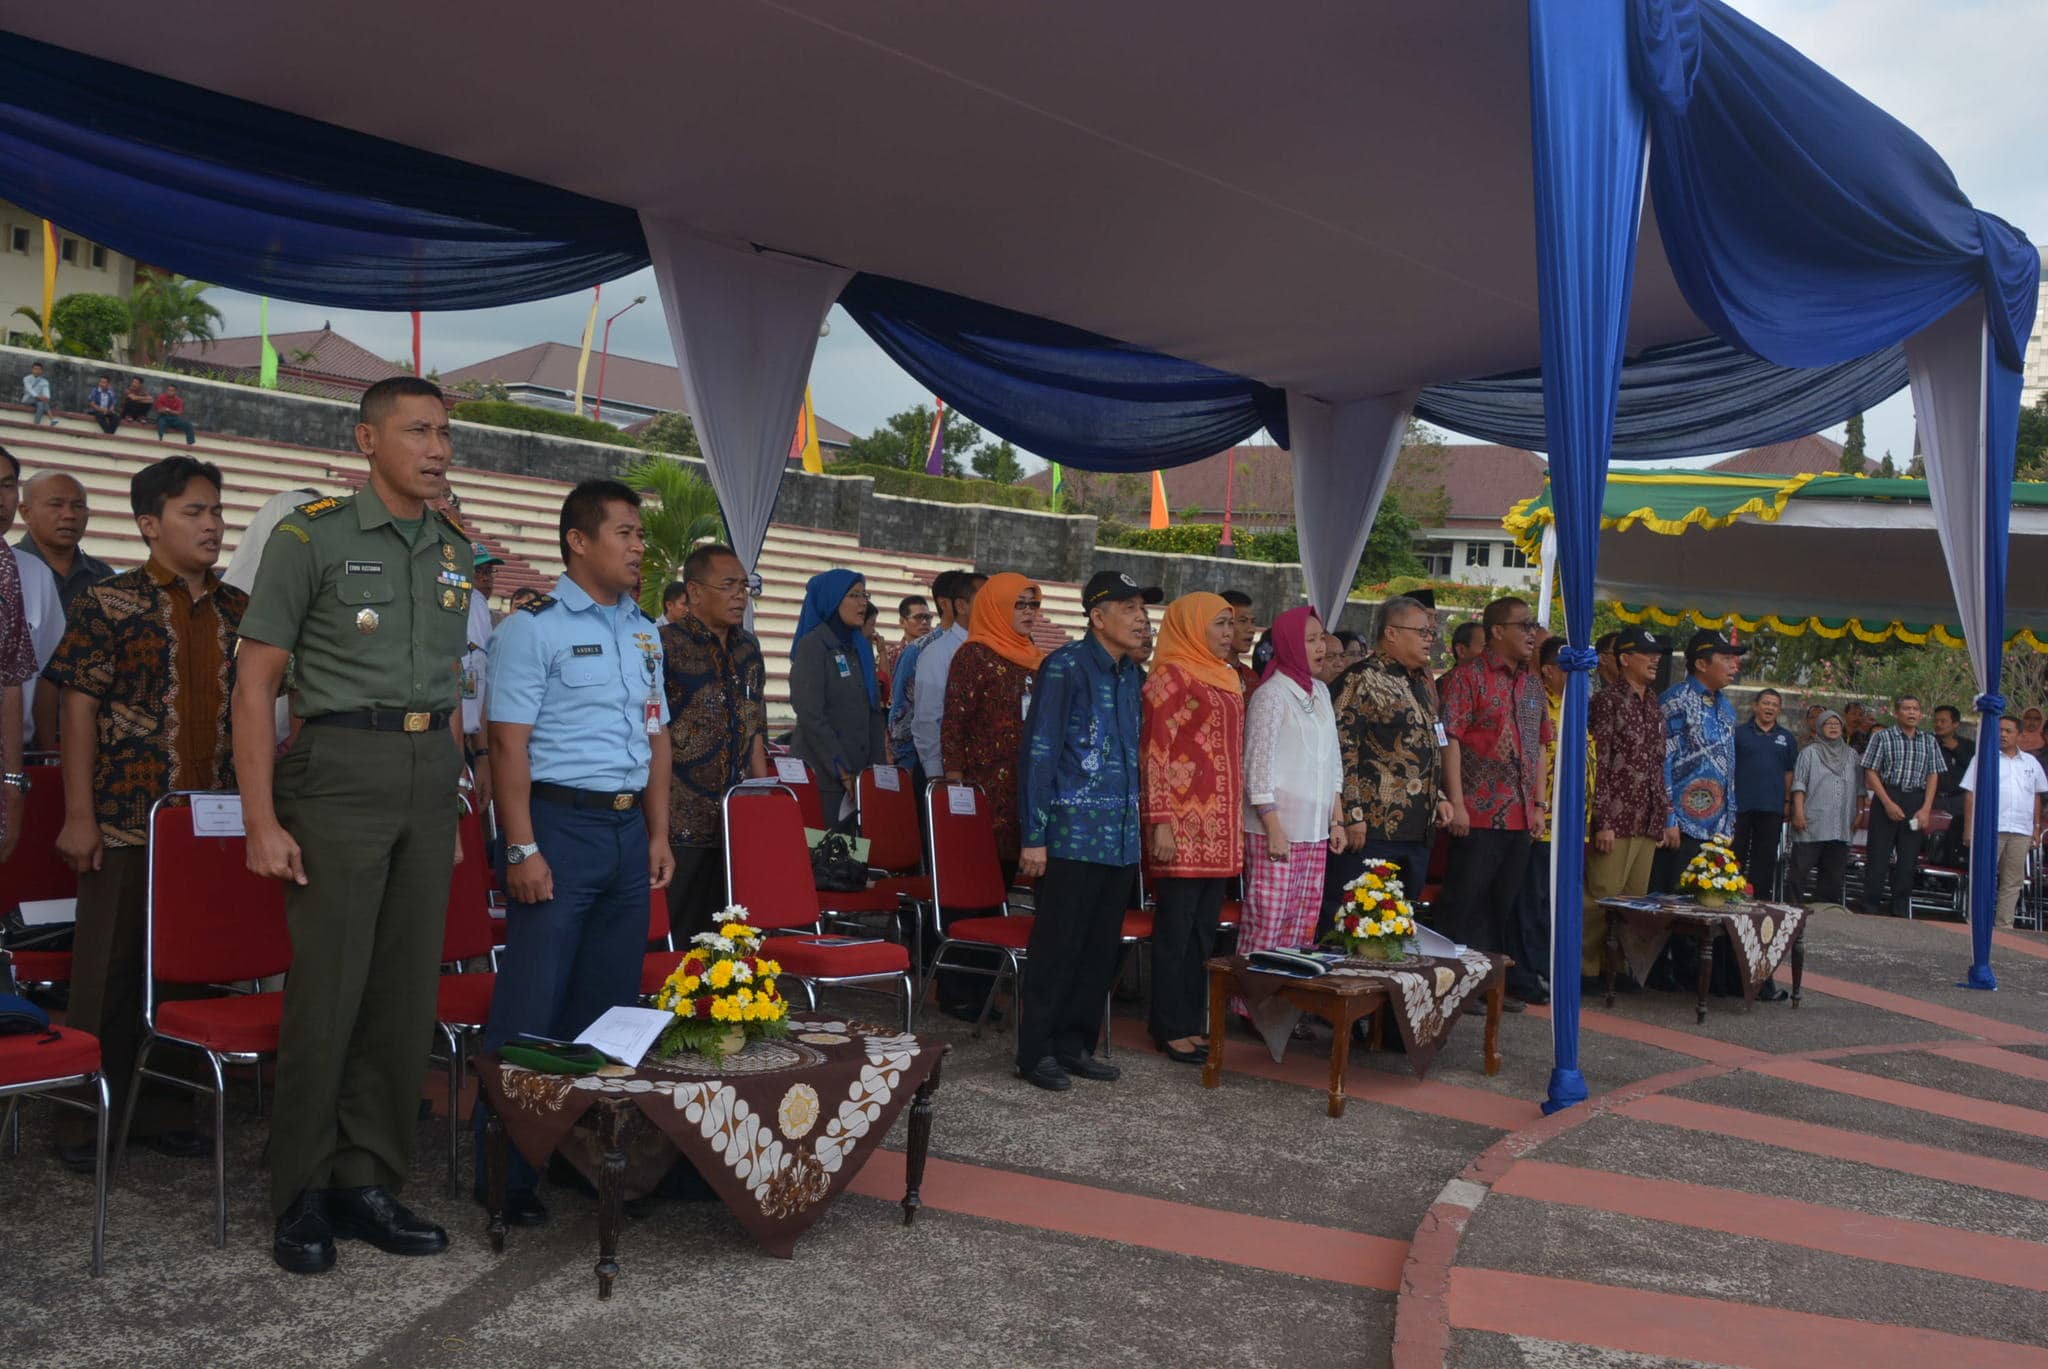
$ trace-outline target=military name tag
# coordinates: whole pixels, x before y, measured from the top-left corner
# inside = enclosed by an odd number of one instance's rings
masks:
[[[345,573],[352,575],[363,574],[373,574],[380,575],[384,573],[384,564],[380,561],[360,561],[350,560],[345,563]]]
[[[589,644],[573,645],[572,655],[579,657],[603,656],[605,647],[601,644]]]

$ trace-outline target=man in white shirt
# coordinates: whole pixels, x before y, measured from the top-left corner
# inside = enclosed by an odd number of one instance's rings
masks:
[[[2029,848],[2040,839],[2043,830],[2042,795],[2048,792],[2048,775],[2034,756],[2018,749],[2019,722],[2008,716],[1999,723],[1998,815],[1997,876],[1994,927],[2011,929]],[[1963,841],[1971,842],[1976,794],[1976,761],[1973,757],[1959,786],[1965,793]]]
[[[946,685],[952,659],[968,635],[974,598],[987,577],[981,574],[963,572],[955,582],[952,604],[953,624],[921,650],[916,668],[912,739],[926,776],[937,777],[946,773],[941,754],[941,737]]]
[[[65,632],[65,619],[55,575],[41,558],[18,547],[8,547],[7,552],[13,556],[19,569],[25,612],[38,673],[46,666]],[[20,469],[14,457],[0,446],[0,539],[12,528],[20,496]],[[25,682],[21,692],[25,743],[32,747],[54,745],[54,738],[35,739],[32,735],[34,727],[33,706],[38,690],[51,688],[38,679]]]
[[[47,421],[52,428],[59,426],[58,422],[51,413],[51,389],[42,364],[38,362],[32,364],[29,374],[23,377],[22,388],[22,402],[32,406],[34,424],[39,425]]]

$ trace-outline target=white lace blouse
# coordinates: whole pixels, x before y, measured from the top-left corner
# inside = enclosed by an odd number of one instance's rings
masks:
[[[1289,678],[1277,672],[1251,694],[1247,705],[1245,776],[1247,799],[1243,822],[1246,833],[1264,832],[1256,808],[1269,804],[1276,806],[1283,832],[1290,844],[1328,839],[1335,798],[1342,786],[1343,764],[1332,703],[1325,683],[1313,680],[1307,692]]]

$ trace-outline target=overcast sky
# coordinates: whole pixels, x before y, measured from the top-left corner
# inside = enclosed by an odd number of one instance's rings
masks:
[[[2041,76],[2048,68],[2048,0],[1731,0],[1735,7],[1769,28],[1926,138],[1948,162],[1974,203],[2009,220],[2039,243],[2048,229],[2048,158],[2042,151]],[[859,434],[869,431],[893,413],[931,397],[877,349],[843,311],[835,307],[812,372],[817,413]],[[588,293],[518,306],[426,316],[423,351],[429,369],[451,370],[543,340],[577,342],[589,309]],[[604,286],[601,318],[645,293],[650,300],[617,320],[610,337],[613,352],[664,361],[674,359],[650,270]],[[389,358],[410,354],[408,317],[272,302],[270,323],[275,332],[317,328],[324,322]],[[1889,448],[1903,465],[1913,446],[1911,405],[1903,392],[1872,411],[1867,420],[1868,453],[1874,460]],[[211,295],[226,316],[225,337],[256,332],[257,300],[220,289]]]

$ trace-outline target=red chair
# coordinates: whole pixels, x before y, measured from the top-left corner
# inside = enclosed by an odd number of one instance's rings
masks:
[[[911,1031],[915,1000],[908,953],[901,944],[882,941],[844,945],[818,939],[822,915],[814,885],[797,796],[785,786],[741,785],[728,790],[723,802],[726,871],[729,902],[747,907],[752,925],[764,930],[805,933],[765,937],[761,951],[801,983],[814,1010],[818,985],[879,989],[882,984],[900,985],[904,1001],[904,1030]]]
[[[226,1246],[225,1064],[259,1065],[276,1054],[283,993],[267,992],[157,1002],[158,984],[215,985],[256,980],[288,971],[292,957],[281,883],[248,872],[243,837],[197,837],[192,827],[189,793],[163,797],[151,809],[144,1002],[145,1027],[119,1130],[114,1165],[120,1165],[141,1083],[145,1078],[211,1096],[214,1104],[215,1246]],[[146,1068],[151,1053],[162,1044],[200,1051],[211,1069],[212,1087]]]
[[[0,911],[17,902],[76,898],[77,876],[57,853],[56,840],[63,826],[63,794],[60,767],[54,763],[25,765],[30,785],[24,801],[22,833],[6,869],[6,895],[0,902]],[[71,979],[72,951],[17,947],[13,952],[13,979],[22,987],[52,988]]]
[[[108,1175],[108,1133],[109,1091],[102,1071],[99,1041],[89,1033],[60,1027],[41,1033],[22,1033],[0,1037],[0,1097],[7,1100],[6,1127],[10,1156],[18,1157],[20,1150],[18,1103],[24,1096],[43,1095],[51,1102],[92,1113],[96,1120],[95,1200],[90,1269],[94,1278],[103,1275]],[[87,1101],[66,1095],[78,1088],[87,1091]]]
[[[457,970],[441,974],[437,987],[436,1026],[446,1047],[449,1134],[448,1181],[450,1196],[459,1195],[457,1167],[462,1127],[459,1110],[466,1074],[468,1046],[485,1029],[494,992],[497,930],[488,910],[488,867],[480,819],[473,815],[462,818],[459,825],[463,859],[452,871],[440,962]],[[494,967],[491,971],[461,972],[461,962],[489,957]]]
[[[915,903],[930,898],[930,881],[918,872],[921,855],[915,800],[908,772],[898,767],[874,767],[862,771],[856,781],[856,812],[860,835],[869,842],[867,861],[872,879],[867,889],[852,891],[817,889],[820,908],[827,922],[871,930],[869,919],[887,919],[886,935],[900,939],[905,902]],[[880,771],[893,777],[895,788],[877,776]],[[918,920],[913,909],[912,938],[916,939]]]
[[[640,990],[641,995],[650,997],[656,994],[684,957],[687,948],[677,949],[667,906],[666,889],[651,889],[650,894],[648,944],[661,943],[664,949],[644,953]]]
[[[1009,975],[1017,1008],[1012,1014],[1014,1035],[1021,1012],[1021,983],[1034,916],[1008,913],[1008,891],[996,849],[992,817],[980,787],[941,779],[928,782],[925,795],[929,866],[933,883],[931,918],[936,945],[918,1000],[923,1002],[949,952],[956,947],[989,950],[999,955],[1007,968],[988,969],[963,963],[952,966],[957,972],[990,976],[992,982],[974,1031],[978,1035],[985,1024],[1004,973]],[[940,910],[944,908],[1004,908],[1003,914],[956,919],[945,927]]]
[[[803,824],[807,828],[822,830],[828,826],[820,790],[811,767],[800,757],[791,754],[773,757],[771,763],[775,776],[774,784],[787,788],[798,798]]]

